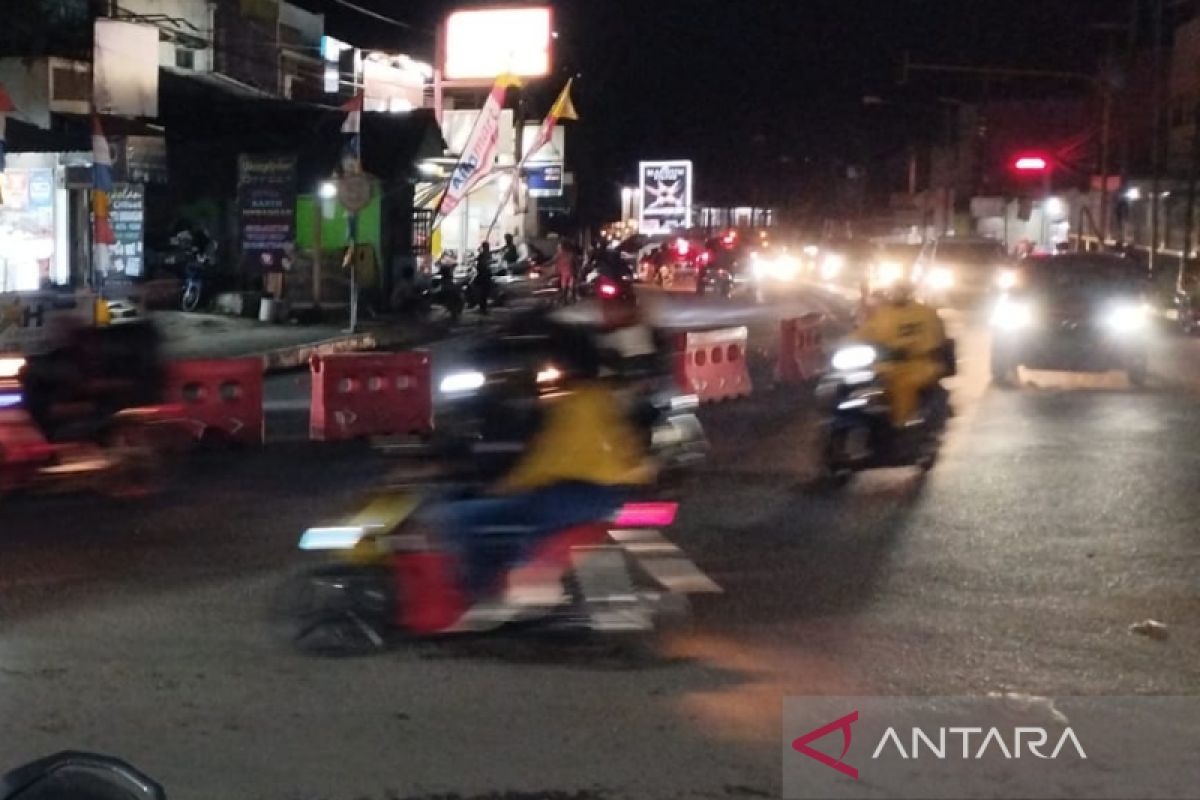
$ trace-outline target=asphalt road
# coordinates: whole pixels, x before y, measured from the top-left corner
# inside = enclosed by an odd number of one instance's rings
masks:
[[[704,411],[714,457],[681,486],[682,512],[672,536],[726,592],[697,604],[691,625],[663,642],[657,662],[632,667],[600,651],[510,640],[418,646],[361,660],[318,660],[297,655],[274,639],[265,611],[271,589],[293,562],[295,539],[305,526],[352,510],[363,487],[410,471],[412,465],[353,446],[319,447],[283,442],[259,452],[205,455],[167,495],[123,504],[85,496],[16,499],[0,509],[0,720],[0,763],[12,764],[67,747],[124,755],[166,783],[172,798],[734,798],[779,796],[781,699],[805,694],[1200,694],[1200,499],[1195,490],[1200,454],[1200,343],[1165,336],[1155,348],[1153,388],[1131,392],[1116,379],[1025,376],[1038,385],[1014,391],[992,389],[986,379],[986,332],[968,324],[959,330],[963,373],[952,382],[956,412],[940,462],[924,481],[905,469],[863,476],[837,495],[812,490],[812,405],[806,391],[776,390]],[[1167,624],[1170,638],[1159,641],[1130,634],[1127,626],[1148,617]]]

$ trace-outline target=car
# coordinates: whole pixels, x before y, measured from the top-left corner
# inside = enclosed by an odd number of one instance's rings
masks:
[[[1001,387],[1015,384],[1019,368],[1095,372],[1118,369],[1126,372],[1131,384],[1141,386],[1146,381],[1148,344],[1151,321],[1145,298],[1147,279],[1144,267],[1120,256],[1097,254],[1068,254],[1025,258],[1015,270],[1012,287],[1000,295],[992,312],[991,377]]]
[[[1003,244],[995,239],[944,237],[929,242],[917,258],[913,278],[923,299],[933,305],[957,305],[974,303],[985,297],[996,282],[997,274],[1010,264]]]

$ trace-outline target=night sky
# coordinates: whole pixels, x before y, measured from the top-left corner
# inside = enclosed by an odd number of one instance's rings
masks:
[[[569,147],[584,190],[583,203],[589,216],[616,208],[619,183],[634,180],[637,159],[660,157],[691,158],[698,164],[698,198],[731,203],[778,203],[815,187],[841,166],[859,162],[892,145],[893,133],[922,119],[911,110],[940,98],[979,99],[979,82],[923,77],[898,85],[905,51],[915,60],[1092,71],[1115,35],[1095,28],[1096,23],[1129,23],[1134,0],[649,0],[557,0],[558,77],[528,89],[533,117],[542,115],[566,76],[578,72],[575,97],[582,119]],[[332,0],[300,0],[300,4],[326,12],[329,32],[375,46],[431,56],[437,20],[451,4],[426,0],[356,0],[352,2],[410,23],[412,28],[393,27],[350,10]],[[1062,86],[991,87],[988,91],[1063,92]],[[864,108],[865,94],[887,99],[886,107]]]

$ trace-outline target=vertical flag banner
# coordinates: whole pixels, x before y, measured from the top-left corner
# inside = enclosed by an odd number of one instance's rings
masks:
[[[6,164],[6,125],[7,115],[15,110],[15,107],[3,84],[0,84],[0,173],[4,172]],[[0,206],[4,203],[2,194],[0,194]]]
[[[496,212],[486,234],[489,239],[498,222],[502,212],[518,189],[520,177],[524,174],[526,162],[536,153],[552,140],[555,127],[560,120],[579,120],[578,114],[574,106],[570,95],[573,79],[569,79],[542,124],[537,135],[517,167],[515,174],[503,199],[497,206]]]
[[[364,105],[364,94],[360,92],[353,97],[340,108],[347,113],[341,128],[341,133],[349,135],[350,139],[347,144],[347,157],[351,159],[357,164],[361,159],[361,129],[362,113]]]
[[[509,86],[521,86],[519,79],[511,75],[501,75],[497,79],[478,117],[457,164],[451,174],[448,185],[434,218],[448,216],[478,183],[492,171],[499,145],[499,129],[504,100]]]
[[[92,195],[94,222],[94,242],[98,244],[110,245],[115,243],[116,239],[109,220],[109,197],[113,189],[112,159],[108,142],[104,135],[98,115],[93,115],[92,147],[93,151],[93,188]]]
[[[538,135],[525,155],[522,160],[527,160],[543,147],[551,141],[557,122],[564,120],[578,120],[579,116],[574,106],[570,95],[573,79],[570,79],[564,87],[541,126]]]

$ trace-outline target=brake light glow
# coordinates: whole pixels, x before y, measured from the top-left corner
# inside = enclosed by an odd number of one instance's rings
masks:
[[[610,298],[616,297],[619,291],[617,286],[610,282],[606,281],[599,284],[598,289],[599,294],[603,297]]]

